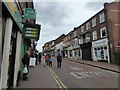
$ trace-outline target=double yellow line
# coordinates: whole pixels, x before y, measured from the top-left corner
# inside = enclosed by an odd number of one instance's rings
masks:
[[[63,83],[58,77],[52,69],[48,67],[48,69],[50,72],[52,76],[60,88],[65,88],[67,90],[67,88]]]

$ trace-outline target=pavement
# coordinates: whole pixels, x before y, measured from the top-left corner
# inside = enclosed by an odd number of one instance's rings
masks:
[[[100,68],[103,69],[115,72],[120,73],[120,65],[111,64],[106,62],[95,61],[83,60],[76,60],[72,58],[63,58],[63,59],[75,62],[87,65]]]

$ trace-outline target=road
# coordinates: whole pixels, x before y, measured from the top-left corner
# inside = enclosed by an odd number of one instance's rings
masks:
[[[52,67],[46,66],[44,68],[43,61],[41,65],[38,65],[33,68],[30,69],[29,78],[29,80],[21,83],[20,84],[18,88],[50,88],[118,88],[118,73],[113,72],[105,70],[90,66],[74,62],[69,61],[67,60],[63,60],[62,64],[62,68],[57,68],[56,60],[55,57],[53,61],[53,65]]]

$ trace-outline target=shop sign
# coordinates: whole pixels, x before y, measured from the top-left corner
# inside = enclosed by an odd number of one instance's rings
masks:
[[[100,40],[93,42],[92,43],[92,47],[94,47],[104,45],[108,44],[108,42],[107,38],[105,39]]]
[[[6,7],[10,13],[12,17],[18,26],[21,31],[22,31],[22,24],[21,21],[22,23],[22,18],[20,14],[19,10],[18,10],[14,0],[9,0],[9,3],[7,0],[3,0],[3,2]]]
[[[25,8],[24,11],[24,18],[27,19],[35,19],[36,18],[36,14],[35,9]]]
[[[23,28],[23,36],[24,38],[33,39],[39,39],[40,29],[40,25],[32,24],[25,24]]]

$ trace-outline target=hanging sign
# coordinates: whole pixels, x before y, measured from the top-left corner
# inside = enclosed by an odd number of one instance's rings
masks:
[[[23,36],[24,38],[33,39],[39,39],[40,29],[40,25],[34,24],[24,24],[23,31]]]
[[[35,9],[27,8],[25,8],[24,11],[24,18],[27,19],[35,19],[36,18],[36,14]]]

